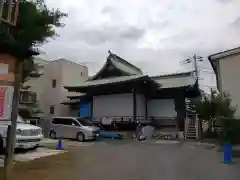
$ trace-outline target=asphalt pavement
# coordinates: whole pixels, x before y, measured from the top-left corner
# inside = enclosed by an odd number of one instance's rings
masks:
[[[73,141],[64,141],[64,148],[66,152],[53,156],[49,156],[25,163],[16,164],[14,172],[14,178],[21,180],[25,179],[44,180],[79,180],[77,179],[87,180],[170,180],[240,180],[240,175],[239,171],[240,167],[240,163],[239,159],[234,159],[234,165],[225,165],[223,162],[223,154],[217,150],[216,146],[194,142],[161,141],[149,142],[142,142],[118,140],[105,140],[98,142],[92,142],[80,143]]]

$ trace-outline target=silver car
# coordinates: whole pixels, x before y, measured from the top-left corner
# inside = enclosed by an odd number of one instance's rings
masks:
[[[76,139],[79,141],[90,140],[95,140],[98,135],[99,137],[100,128],[93,125],[91,121],[83,118],[75,117],[56,117],[51,120],[50,134],[49,132],[50,138],[55,139],[59,137],[63,138]]]

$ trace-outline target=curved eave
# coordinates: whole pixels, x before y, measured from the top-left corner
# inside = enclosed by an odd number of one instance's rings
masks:
[[[68,100],[70,101],[65,101],[61,102],[61,104],[66,105],[73,105],[80,104],[80,101],[78,100],[74,101]]]
[[[106,83],[96,84],[87,85],[75,86],[64,86],[64,88],[71,92],[80,92],[84,93],[88,91],[88,89],[95,88],[103,86],[106,86],[116,84],[120,84],[130,82],[139,81],[143,81],[145,80],[150,82],[157,88],[161,86],[161,85],[157,83],[148,76],[147,75],[141,76],[142,75],[137,75],[132,77],[130,76],[125,76],[130,79],[122,79],[124,77],[119,77],[121,80],[109,82],[110,81],[106,81]],[[93,82],[95,81],[91,81],[89,82]],[[95,80],[98,81],[100,80]],[[101,79],[100,81],[102,81]]]
[[[109,59],[108,58],[104,65],[95,75],[88,79],[88,82],[90,80],[94,80],[98,78],[96,77],[99,77],[102,73],[103,72],[107,69],[109,63],[111,63]]]

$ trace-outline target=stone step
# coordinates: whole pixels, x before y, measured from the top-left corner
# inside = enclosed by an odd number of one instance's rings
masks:
[[[196,135],[196,132],[188,133],[190,132],[184,134],[187,136],[188,135]]]
[[[197,138],[195,137],[187,137],[184,139],[189,140],[195,140]]]
[[[187,130],[186,133],[191,132],[189,133],[194,132],[196,133],[196,130]]]
[[[196,129],[189,129],[185,132],[197,132]]]
[[[196,130],[196,128],[187,128],[187,130]]]

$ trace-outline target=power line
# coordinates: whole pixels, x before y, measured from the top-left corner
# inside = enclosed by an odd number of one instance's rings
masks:
[[[199,56],[198,57],[195,53],[192,58],[185,59],[185,60],[180,63],[182,64],[186,64],[193,63],[193,65],[195,72],[196,78],[199,78],[199,71],[197,62],[199,61],[203,61],[203,57]]]

